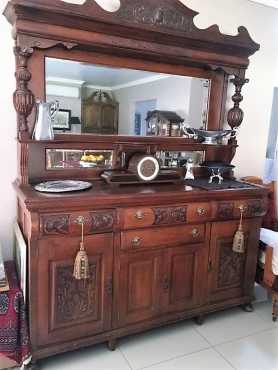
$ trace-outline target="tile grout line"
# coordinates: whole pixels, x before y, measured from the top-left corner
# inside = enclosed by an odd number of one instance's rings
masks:
[[[183,358],[186,358],[188,356],[203,352],[214,348],[210,347],[208,348],[204,348],[197,351],[195,351],[185,354],[173,357],[166,360],[161,361],[150,365],[149,366],[145,366],[141,368],[131,369],[134,370],[142,370],[149,369],[155,366],[159,365],[175,360]]]
[[[194,328],[199,335],[210,345],[210,349],[214,350],[217,353],[222,357],[220,358],[223,358],[225,362],[231,366],[234,370],[237,370],[222,354],[218,352],[216,348],[212,345],[204,335],[197,330],[197,328]]]
[[[264,330],[257,331],[251,334],[243,336],[236,338],[223,342],[212,345],[211,346],[212,348],[216,348],[215,347],[231,343],[245,339],[255,336],[259,334],[265,333],[269,331],[276,330],[276,328],[268,328],[266,329],[262,329]]]
[[[123,352],[120,347],[120,343],[118,349],[121,354],[126,362],[128,366],[130,369],[130,370],[134,370],[130,363],[129,362],[127,358]]]
[[[234,366],[225,356],[214,347],[212,347],[214,351],[220,355],[222,359],[223,358],[234,370],[237,370],[236,366],[235,368]]]

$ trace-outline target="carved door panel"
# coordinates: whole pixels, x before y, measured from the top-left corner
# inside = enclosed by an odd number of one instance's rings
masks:
[[[158,315],[160,311],[160,302],[161,282],[163,258],[163,252],[159,251],[152,251],[141,253],[126,253],[121,255],[119,263],[119,284],[118,289],[119,293],[118,308],[118,324],[122,326],[125,325],[138,322],[152,318]]]
[[[165,260],[165,272],[162,279],[163,295],[163,308],[164,312],[182,311],[199,305],[203,303],[205,299],[205,292],[207,277],[208,247],[206,248],[205,244],[196,244],[194,245],[187,245],[168,249],[167,257]]]
[[[260,226],[260,220],[256,219],[254,220],[244,220],[243,225],[245,237],[245,253],[241,254],[233,252],[232,248],[234,235],[238,227],[238,221],[219,222],[212,225],[211,236],[209,271],[209,301],[213,303],[219,301],[247,296],[251,296],[254,284],[255,277],[258,243],[259,238],[258,234]]]
[[[117,104],[106,104],[108,105],[103,105],[102,109],[101,128],[101,133],[104,134],[117,134],[118,132],[118,108]]]
[[[83,107],[82,116],[82,132],[87,133],[94,133],[98,134],[101,133],[101,116],[102,106],[99,104],[89,102],[91,103],[84,103]]]
[[[72,237],[66,238],[59,237],[41,240],[39,246],[38,284],[37,321],[39,337],[38,341],[40,345],[51,344],[95,334],[111,329],[112,291],[112,274],[113,240],[112,234],[89,236],[85,240],[85,246],[89,258],[90,270],[90,276],[88,280],[77,281],[73,276],[73,268],[75,257],[79,248],[79,238]]]

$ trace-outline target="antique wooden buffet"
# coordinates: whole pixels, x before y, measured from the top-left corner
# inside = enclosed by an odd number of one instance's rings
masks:
[[[266,191],[261,187],[249,187],[241,189],[204,190],[181,182],[165,184],[145,184],[118,186],[110,186],[100,177],[103,167],[84,168],[48,169],[46,159],[48,150],[110,150],[113,154],[112,169],[121,169],[123,156],[135,152],[153,154],[159,151],[201,151],[207,161],[223,161],[230,164],[236,152],[237,142],[233,135],[227,143],[207,145],[192,138],[179,137],[75,134],[58,134],[53,141],[34,141],[32,135],[35,119],[35,99],[46,99],[45,61],[48,57],[106,66],[202,78],[211,81],[207,126],[207,130],[222,130],[226,121],[236,131],[243,119],[241,88],[249,81],[245,78],[250,56],[259,49],[244,27],[240,27],[236,36],[222,35],[216,25],[202,31],[194,25],[193,18],[198,14],[175,0],[122,0],[119,10],[108,13],[92,0],[86,0],[82,6],[56,0],[10,0],[3,14],[13,26],[15,45],[17,89],[13,97],[18,119],[18,178],[14,185],[17,194],[18,220],[28,246],[28,301],[33,361],[31,367],[35,369],[37,360],[56,354],[107,341],[110,349],[114,349],[118,338],[188,318],[195,318],[200,325],[205,314],[238,305],[251,309],[261,219],[266,210]],[[91,181],[93,185],[89,191],[65,194],[45,194],[35,191],[32,185],[41,181],[56,179],[75,179]],[[80,240],[80,226],[77,221],[81,216],[84,221],[85,245],[89,257],[90,275],[88,280],[76,280],[73,276],[73,267]],[[235,253],[232,248],[234,235],[238,227],[241,205],[244,210],[245,253]],[[232,104],[226,115],[227,90],[230,85],[235,87]]]

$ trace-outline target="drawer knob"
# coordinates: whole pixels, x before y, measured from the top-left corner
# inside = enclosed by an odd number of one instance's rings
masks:
[[[200,233],[199,229],[195,228],[194,228],[191,233],[191,236],[192,234],[193,238],[197,238],[199,235],[200,237]]]
[[[136,238],[133,238],[131,242],[133,247],[139,247],[141,245],[142,239],[143,238],[138,237],[134,237]]]
[[[204,208],[199,207],[197,210],[197,214],[200,216],[204,216],[206,213],[206,209]]]
[[[143,220],[145,215],[144,215],[143,211],[140,211],[140,210],[135,213],[135,218],[139,220]]]

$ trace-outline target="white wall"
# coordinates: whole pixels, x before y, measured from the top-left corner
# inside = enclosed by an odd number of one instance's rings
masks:
[[[250,58],[251,63],[247,73],[250,83],[243,88],[244,100],[242,107],[245,112],[245,118],[240,131],[239,140],[239,147],[234,162],[237,167],[236,172],[237,176],[244,176],[249,175],[262,176],[264,164],[270,119],[272,101],[273,87],[278,81],[278,10],[245,0],[234,0],[230,1],[216,0],[180,0],[185,4],[200,13],[195,19],[195,24],[201,28],[206,28],[213,24],[218,24],[223,33],[237,34],[237,27],[243,25],[247,28],[252,38],[261,45],[261,50]]]
[[[17,157],[16,134],[16,119],[12,102],[12,95],[15,88],[14,71],[13,40],[11,37],[11,28],[3,16],[0,16],[1,53],[0,84],[1,91],[0,96],[0,115],[1,119],[0,126],[0,171],[1,175],[0,180],[0,241],[3,247],[4,256],[6,259],[11,256],[12,246],[12,224],[15,217],[16,207],[15,195],[11,183],[16,179],[17,166],[16,155]],[[5,0],[0,0],[0,8],[3,9],[6,2]]]
[[[244,0],[225,1],[221,0],[182,0],[185,4],[201,13],[196,19],[196,24],[201,27],[207,27],[215,23],[220,25],[223,32],[236,33],[237,26],[246,25],[254,39],[261,44],[261,51],[251,58],[251,65],[247,75],[251,80],[249,85],[244,88],[245,99],[242,106],[246,113],[239,139],[240,146],[234,162],[238,167],[237,171],[238,175],[262,175],[271,109],[273,86],[278,83],[278,10],[270,8]],[[0,239],[4,247],[4,253],[6,257],[11,255],[12,236],[11,225],[15,215],[15,196],[11,184],[16,176],[16,144],[14,139],[16,135],[16,127],[15,116],[12,104],[12,93],[14,89],[14,74],[13,41],[10,35],[10,27],[4,17],[0,15],[1,53],[0,84],[1,88],[0,101],[1,133],[0,156],[1,173],[0,190],[0,203],[1,207],[0,218]],[[7,0],[0,0],[0,9],[4,8]]]

